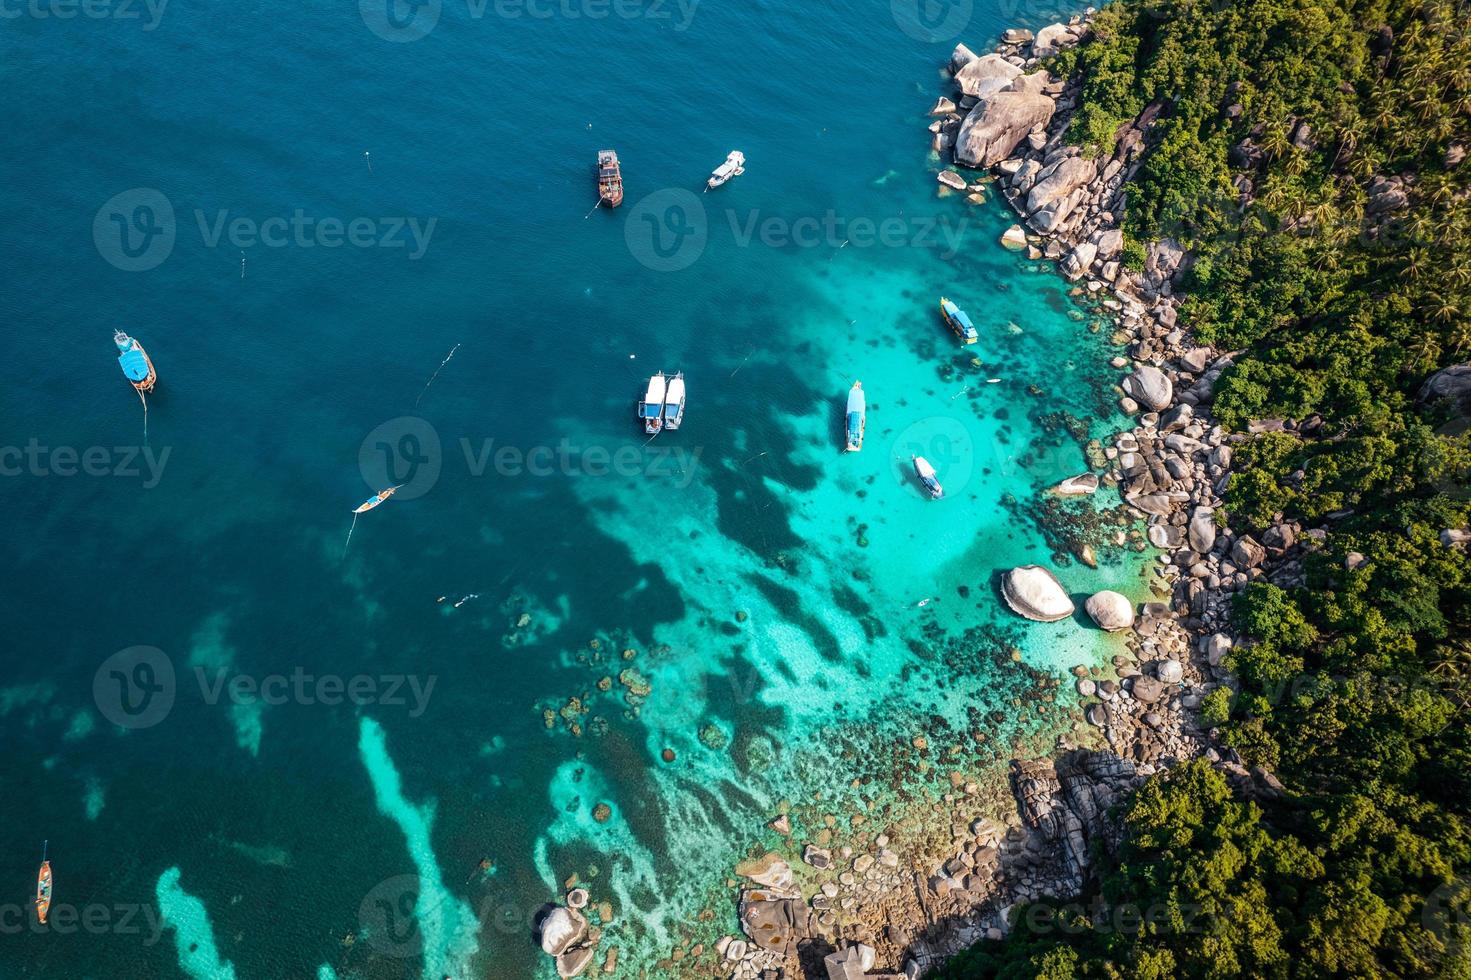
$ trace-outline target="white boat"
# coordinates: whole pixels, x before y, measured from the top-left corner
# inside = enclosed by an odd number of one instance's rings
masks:
[[[682,371],[668,379],[666,392],[664,396],[664,427],[668,430],[677,430],[682,422],[685,406],[685,386]]]
[[[855,382],[849,392],[846,411],[846,450],[856,452],[862,449],[866,423],[866,398],[860,382]]]
[[[663,373],[657,373],[650,378],[645,397],[638,407],[638,414],[644,425],[645,433],[652,435],[659,433],[664,425],[662,416],[667,388],[667,379]]]
[[[943,498],[944,492],[934,469],[929,462],[922,457],[913,455],[912,459],[916,475],[933,500]]]
[[[714,189],[720,187],[736,176],[744,174],[745,158],[741,151],[731,151],[724,163],[714,170],[708,181],[708,189]]]

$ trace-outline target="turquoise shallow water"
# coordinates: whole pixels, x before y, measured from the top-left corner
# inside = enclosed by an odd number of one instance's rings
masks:
[[[1,446],[32,452],[0,479],[10,571],[0,601],[12,629],[0,713],[7,807],[0,809],[0,883],[17,918],[48,838],[59,903],[93,910],[94,928],[23,930],[0,946],[0,976],[266,977],[540,976],[528,922],[575,872],[616,915],[603,946],[619,945],[626,976],[653,967],[708,905],[712,935],[735,924],[719,884],[784,800],[802,820],[924,799],[1058,721],[1013,700],[1110,648],[1081,622],[1025,625],[997,608],[995,574],[1052,552],[1018,508],[1085,464],[1076,442],[1055,432],[1048,414],[1067,411],[1101,435],[1116,427],[1108,347],[1057,277],[998,247],[1007,214],[936,193],[923,127],[948,47],[906,34],[883,4],[708,3],[684,19],[503,16],[445,2],[425,38],[394,44],[371,31],[357,10],[167,6],[157,24],[21,17],[4,30],[5,78],[27,95],[0,108],[12,149],[0,162],[7,284],[0,296],[17,381],[0,392]],[[686,426],[647,445],[632,421],[633,402],[652,369],[684,370],[691,390]],[[147,344],[162,378],[144,420],[110,353],[115,326]],[[622,211],[592,213],[591,159],[604,144],[619,149],[629,186]],[[1071,592],[1138,585],[1138,559],[1058,569]],[[870,398],[865,451],[841,454],[842,401],[856,378]],[[983,339],[962,351],[934,313],[942,290],[972,312]],[[364,220],[358,246],[295,237],[300,220]],[[700,194],[703,176],[738,146],[749,172],[719,192]],[[907,472],[913,451],[936,463],[948,498],[926,501]],[[400,494],[358,522],[344,556],[351,508],[390,481]],[[99,475],[73,474],[55,447],[100,450]],[[975,13],[966,38],[984,45],[1014,12]],[[358,705],[293,677],[360,682]],[[265,684],[271,701],[220,687]],[[144,699],[168,669],[174,688]],[[924,733],[935,753],[906,749]]]

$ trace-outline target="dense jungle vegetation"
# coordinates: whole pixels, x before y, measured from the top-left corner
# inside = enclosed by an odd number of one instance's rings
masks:
[[[1152,779],[1126,807],[1127,842],[1108,857],[1086,907],[1026,909],[1005,942],[983,943],[945,968],[943,977],[1471,977],[1471,562],[1445,531],[1467,528],[1471,480],[1465,422],[1450,403],[1420,397],[1428,376],[1471,353],[1471,3],[1389,0],[1117,0],[1098,13],[1092,39],[1053,60],[1053,72],[1083,80],[1071,141],[1107,154],[1119,129],[1152,105],[1163,108],[1130,191],[1124,223],[1129,261],[1142,267],[1148,243],[1173,237],[1194,256],[1180,280],[1183,319],[1201,342],[1240,353],[1217,385],[1212,417],[1230,430],[1255,435],[1237,448],[1223,519],[1236,531],[1259,530],[1280,518],[1327,531],[1300,589],[1253,583],[1236,599],[1236,631],[1248,638],[1228,659],[1240,689],[1219,688],[1204,705],[1222,749],[1276,772],[1287,793],[1263,805],[1235,798],[1223,777],[1201,760]]]

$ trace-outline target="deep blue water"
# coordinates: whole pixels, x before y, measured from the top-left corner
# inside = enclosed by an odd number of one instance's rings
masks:
[[[632,977],[685,936],[674,926],[714,895],[715,931],[733,924],[717,869],[754,842],[777,800],[842,791],[852,777],[808,737],[821,730],[905,739],[923,719],[1004,705],[1019,677],[916,657],[916,642],[985,625],[1007,631],[1035,670],[1061,672],[1093,641],[1070,622],[1019,633],[986,592],[995,570],[1048,553],[1000,504],[1081,468],[1077,447],[1043,438],[1037,416],[1062,408],[1105,429],[1114,423],[1103,339],[1086,331],[1061,281],[998,247],[1003,211],[937,196],[924,125],[952,39],[928,41],[883,1],[629,3],[607,18],[596,1],[478,7],[447,0],[394,28],[353,4],[237,5],[178,1],[62,20],[41,0],[0,24],[5,152],[0,155],[0,301],[11,381],[0,390],[7,669],[1,682],[0,977],[346,976],[531,976],[546,969],[527,922],[574,871],[617,913],[608,935]],[[692,393],[685,429],[646,446],[631,413],[649,371],[684,370]],[[207,685],[303,675],[364,682],[359,705],[283,687],[283,703],[235,705]],[[23,928],[43,838],[49,840],[58,904],[95,917],[90,928]],[[111,352],[115,327],[144,342],[161,375],[146,421]],[[870,394],[869,443],[858,457],[838,453],[843,393],[859,377]],[[591,213],[595,151],[618,149],[629,189],[623,210]],[[962,353],[933,315],[942,290],[971,308],[984,339]],[[962,36],[979,48],[1007,25],[1048,21],[1046,10],[975,9]],[[905,475],[911,450],[935,457],[950,495],[932,506]],[[654,687],[641,707],[596,686],[632,664]],[[747,154],[748,174],[706,196],[702,178],[735,147]],[[1133,567],[1062,572],[1076,590],[1130,582]],[[352,508],[389,481],[406,488],[358,523],[344,555]],[[174,671],[175,687],[147,703],[141,695],[139,664]],[[542,721],[575,694],[593,706],[572,731]],[[732,744],[712,751],[696,735],[713,723]]]

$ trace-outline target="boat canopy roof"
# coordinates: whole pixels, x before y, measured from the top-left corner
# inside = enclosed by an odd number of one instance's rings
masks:
[[[685,398],[685,387],[683,377],[675,377],[668,380],[667,389],[664,399],[667,404],[677,404]]]
[[[721,177],[728,176],[744,166],[745,160],[743,154],[738,151],[733,151],[722,164],[717,167],[713,173],[714,176]]]
[[[645,398],[645,402],[662,402],[666,391],[667,378],[661,374],[656,374],[650,378]]]
[[[125,375],[129,380],[142,382],[149,377],[149,370],[147,360],[141,348],[135,343],[119,355],[119,363]]]
[[[866,412],[866,399],[863,389],[855,386],[851,388],[848,396],[847,407],[848,414]]]

